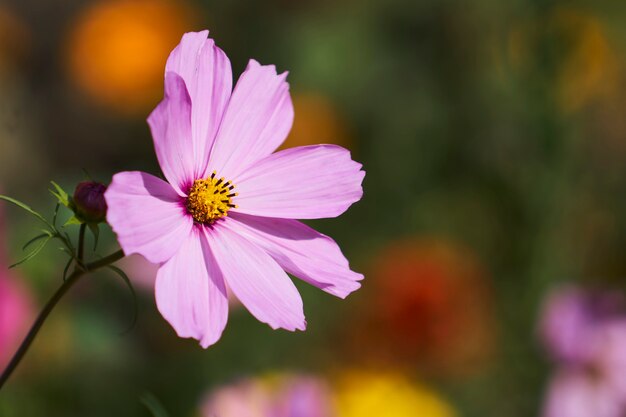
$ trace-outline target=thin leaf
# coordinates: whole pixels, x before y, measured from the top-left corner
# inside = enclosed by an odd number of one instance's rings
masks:
[[[66,281],[67,277],[67,274],[71,266],[74,259],[75,258],[71,257],[68,260],[68,261],[64,268],[63,273],[63,281]]]
[[[81,169],[83,172],[87,180],[92,181],[94,181],[92,177],[89,173],[85,168],[81,168]]]
[[[89,223],[88,226],[94,237],[94,250],[93,248],[94,252],[97,248],[99,237],[99,228],[98,224]]]
[[[45,232],[41,234],[36,236],[23,245],[22,250],[24,250],[32,244],[37,241],[41,239],[46,237],[46,236],[50,237],[51,236],[49,232]]]
[[[44,240],[31,252],[19,261],[9,266],[9,269],[13,268],[31,259],[37,255],[45,246],[51,238],[53,237],[49,236]]]
[[[153,417],[168,417],[168,414],[161,402],[157,399],[155,395],[149,392],[145,392],[141,397],[141,403],[146,407]]]
[[[131,324],[127,329],[122,332],[122,335],[130,331],[135,325],[137,321],[138,315],[138,305],[136,293],[132,284],[129,278],[125,272],[121,269],[115,266],[111,265],[107,265],[106,267],[116,273],[125,283],[130,291],[133,298],[133,318]]]
[[[11,203],[23,209],[44,223],[52,229],[52,225],[40,214],[24,203],[15,199],[12,198],[4,195],[0,195],[0,200],[3,200]]]

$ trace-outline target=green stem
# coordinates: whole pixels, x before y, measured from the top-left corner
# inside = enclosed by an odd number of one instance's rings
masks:
[[[94,261],[86,265],[85,266],[86,271],[93,271],[109,265],[121,259],[125,256],[122,250],[120,250],[96,261]]]
[[[85,237],[86,225],[87,224],[83,223],[80,225],[79,238],[77,256],[78,262],[82,265],[84,261],[84,245]]]
[[[4,385],[24,356],[47,318],[57,304],[66,292],[78,281],[81,276],[111,264],[124,257],[124,253],[120,250],[100,260],[85,264],[83,268],[78,267],[63,283],[46,304],[34,323],[17,351],[0,377],[0,391]]]

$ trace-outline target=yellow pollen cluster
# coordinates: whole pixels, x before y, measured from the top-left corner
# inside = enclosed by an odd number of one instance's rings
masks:
[[[238,207],[232,203],[232,198],[238,194],[233,192],[234,186],[229,180],[225,182],[224,178],[216,178],[216,171],[209,178],[203,179],[195,180],[188,194],[186,202],[186,207],[189,214],[193,217],[196,222],[204,224],[213,224],[219,219],[226,216],[229,209]]]

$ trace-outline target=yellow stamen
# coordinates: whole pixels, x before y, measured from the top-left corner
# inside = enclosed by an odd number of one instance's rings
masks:
[[[234,186],[230,181],[225,181],[224,177],[217,179],[215,170],[209,178],[203,179],[195,180],[188,194],[186,202],[186,207],[189,214],[193,217],[196,222],[204,224],[213,224],[219,219],[226,216],[230,208],[238,207],[232,203],[232,198],[238,194],[233,192]]]

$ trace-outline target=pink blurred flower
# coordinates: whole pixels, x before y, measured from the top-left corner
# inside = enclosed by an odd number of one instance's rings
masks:
[[[540,334],[558,369],[549,386],[544,414],[547,417],[620,417],[626,413],[626,319],[625,302],[621,294],[610,292],[593,292],[574,287],[565,287],[553,293],[546,302],[540,327]]]
[[[32,311],[31,297],[25,286],[15,279],[4,272],[0,270],[0,370],[4,369],[10,359],[14,353],[20,340],[25,336],[28,326],[33,316]],[[6,269],[6,265],[0,265],[0,269]]]
[[[247,379],[235,384],[218,389],[207,397],[202,407],[202,417],[209,417],[217,416],[222,417],[329,417],[337,415],[333,411],[330,392],[327,386],[321,381],[312,377],[282,375],[264,379]]]
[[[197,338],[204,348],[218,341],[226,324],[228,312],[227,286],[255,317],[275,329],[304,330],[306,324],[300,295],[285,271],[342,298],[359,288],[362,275],[352,271],[334,240],[293,219],[312,219],[338,216],[362,196],[361,183],[365,174],[358,163],[351,160],[349,151],[332,145],[298,147],[273,153],[284,140],[293,124],[293,110],[285,73],[278,76],[274,66],[263,66],[252,59],[231,94],[232,77],[229,59],[204,32],[185,34],[166,62],[165,98],[148,118],[159,163],[168,182],[142,172],[123,172],[115,175],[105,197],[109,207],[108,218],[126,254],[137,253],[160,265],[155,289],[158,308],[180,336]]]
[[[0,370],[3,370],[14,353],[21,338],[25,336],[29,325],[33,317],[33,312],[32,297],[26,286],[8,271],[8,264],[6,258],[6,249],[4,245],[4,239],[6,231],[4,219],[4,213],[0,211]]]

